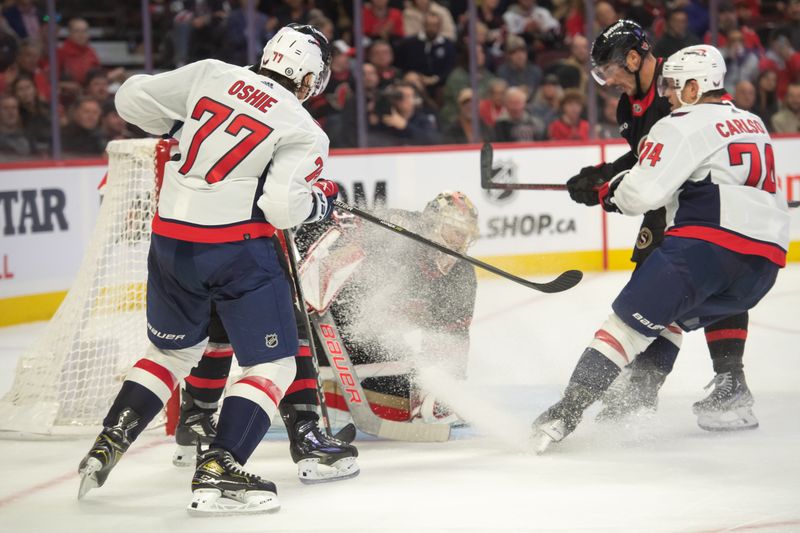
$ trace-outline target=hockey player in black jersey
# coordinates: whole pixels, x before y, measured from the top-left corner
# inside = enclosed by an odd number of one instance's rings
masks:
[[[596,38],[591,51],[593,66],[592,75],[599,84],[622,90],[617,109],[617,120],[621,134],[630,146],[630,151],[613,162],[584,168],[567,182],[571,199],[589,206],[597,205],[597,189],[616,175],[633,167],[639,155],[640,143],[657,121],[671,113],[669,100],[657,94],[656,85],[665,61],[653,55],[645,33],[640,25],[630,20],[620,20],[608,27]],[[707,398],[694,404],[693,408],[701,428],[708,430],[752,429],[759,425],[751,409],[753,399],[745,381],[742,361],[748,325],[747,311],[706,326],[705,333],[716,377],[712,383],[716,386]],[[597,415],[600,420],[614,420],[643,408],[656,409],[658,391],[671,371],[680,348],[682,337],[679,331],[666,331],[626,368],[604,397],[604,409]],[[645,214],[631,259],[639,267],[664,238],[665,210],[662,208]],[[733,415],[734,409],[745,416]]]

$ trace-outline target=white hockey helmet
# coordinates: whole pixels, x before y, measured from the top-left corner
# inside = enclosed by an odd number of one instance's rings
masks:
[[[679,101],[684,105],[691,105],[697,102],[688,103],[681,100],[681,92],[688,81],[694,79],[698,84],[699,88],[698,101],[703,94],[711,91],[723,89],[726,70],[726,65],[722,55],[717,48],[709,45],[697,45],[684,48],[670,56],[664,63],[658,86],[659,95],[664,96],[669,88],[676,89]]]
[[[261,61],[261,68],[280,74],[293,81],[300,87],[306,75],[311,74],[312,78],[308,86],[309,90],[301,102],[322,92],[329,78],[329,73],[321,46],[316,37],[289,27],[284,27],[270,39],[264,48]]]

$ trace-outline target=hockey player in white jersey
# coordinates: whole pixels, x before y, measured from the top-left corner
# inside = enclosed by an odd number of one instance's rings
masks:
[[[760,118],[722,99],[725,63],[717,48],[701,45],[683,49],[667,59],[659,83],[660,91],[669,98],[674,112],[657,122],[640,144],[637,165],[617,176],[598,191],[599,202],[605,210],[633,216],[664,206],[668,215],[664,242],[632,276],[612,305],[613,312],[601,326],[579,360],[561,400],[538,417],[533,425],[533,444],[539,454],[553,442],[560,441],[576,428],[585,410],[600,397],[623,368],[640,353],[666,328],[696,329],[752,308],[772,288],[779,268],[785,266],[789,223],[786,200],[776,181],[773,150],[767,130]],[[752,402],[741,373],[730,373],[729,382],[699,413],[701,418],[724,411],[738,417],[730,422],[746,424]]]
[[[198,515],[264,512],[278,508],[276,485],[242,468],[268,429],[285,392],[296,376],[294,357],[299,349],[290,286],[270,238],[276,230],[324,220],[331,214],[338,190],[335,184],[322,178],[328,154],[328,138],[301,105],[304,100],[323,91],[329,75],[316,39],[286,27],[267,43],[259,66],[249,69],[205,59],[165,74],[132,76],[117,92],[116,105],[121,117],[152,134],[166,134],[183,122],[179,144],[180,160],[167,162],[155,217],[148,264],[147,311],[149,347],[128,373],[91,450],[80,463],[80,497],[105,482],[111,470],[204,353],[212,302],[226,328],[243,374],[230,388],[220,414],[216,436],[208,449],[198,456],[189,513]]]

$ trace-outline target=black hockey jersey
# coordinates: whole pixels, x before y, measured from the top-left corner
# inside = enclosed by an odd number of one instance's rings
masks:
[[[657,64],[651,85],[640,98],[632,98],[625,94],[620,97],[617,109],[617,121],[621,135],[629,144],[631,151],[620,157],[612,163],[615,175],[631,168],[637,163],[640,143],[657,121],[670,114],[671,108],[668,98],[659,96],[657,92],[657,81],[662,72],[663,64],[663,58],[657,58]],[[649,254],[662,241],[666,222],[665,210],[662,208],[645,214],[631,260],[636,263],[641,263]]]

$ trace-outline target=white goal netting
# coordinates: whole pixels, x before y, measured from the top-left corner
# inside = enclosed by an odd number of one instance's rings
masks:
[[[155,208],[155,139],[112,141],[108,146],[109,162],[107,185],[93,234],[74,284],[44,332],[19,359],[12,388],[0,401],[0,435],[63,435],[93,433],[99,429],[102,420],[132,363],[142,356],[147,345],[145,307],[147,256],[150,240],[150,226]]]

